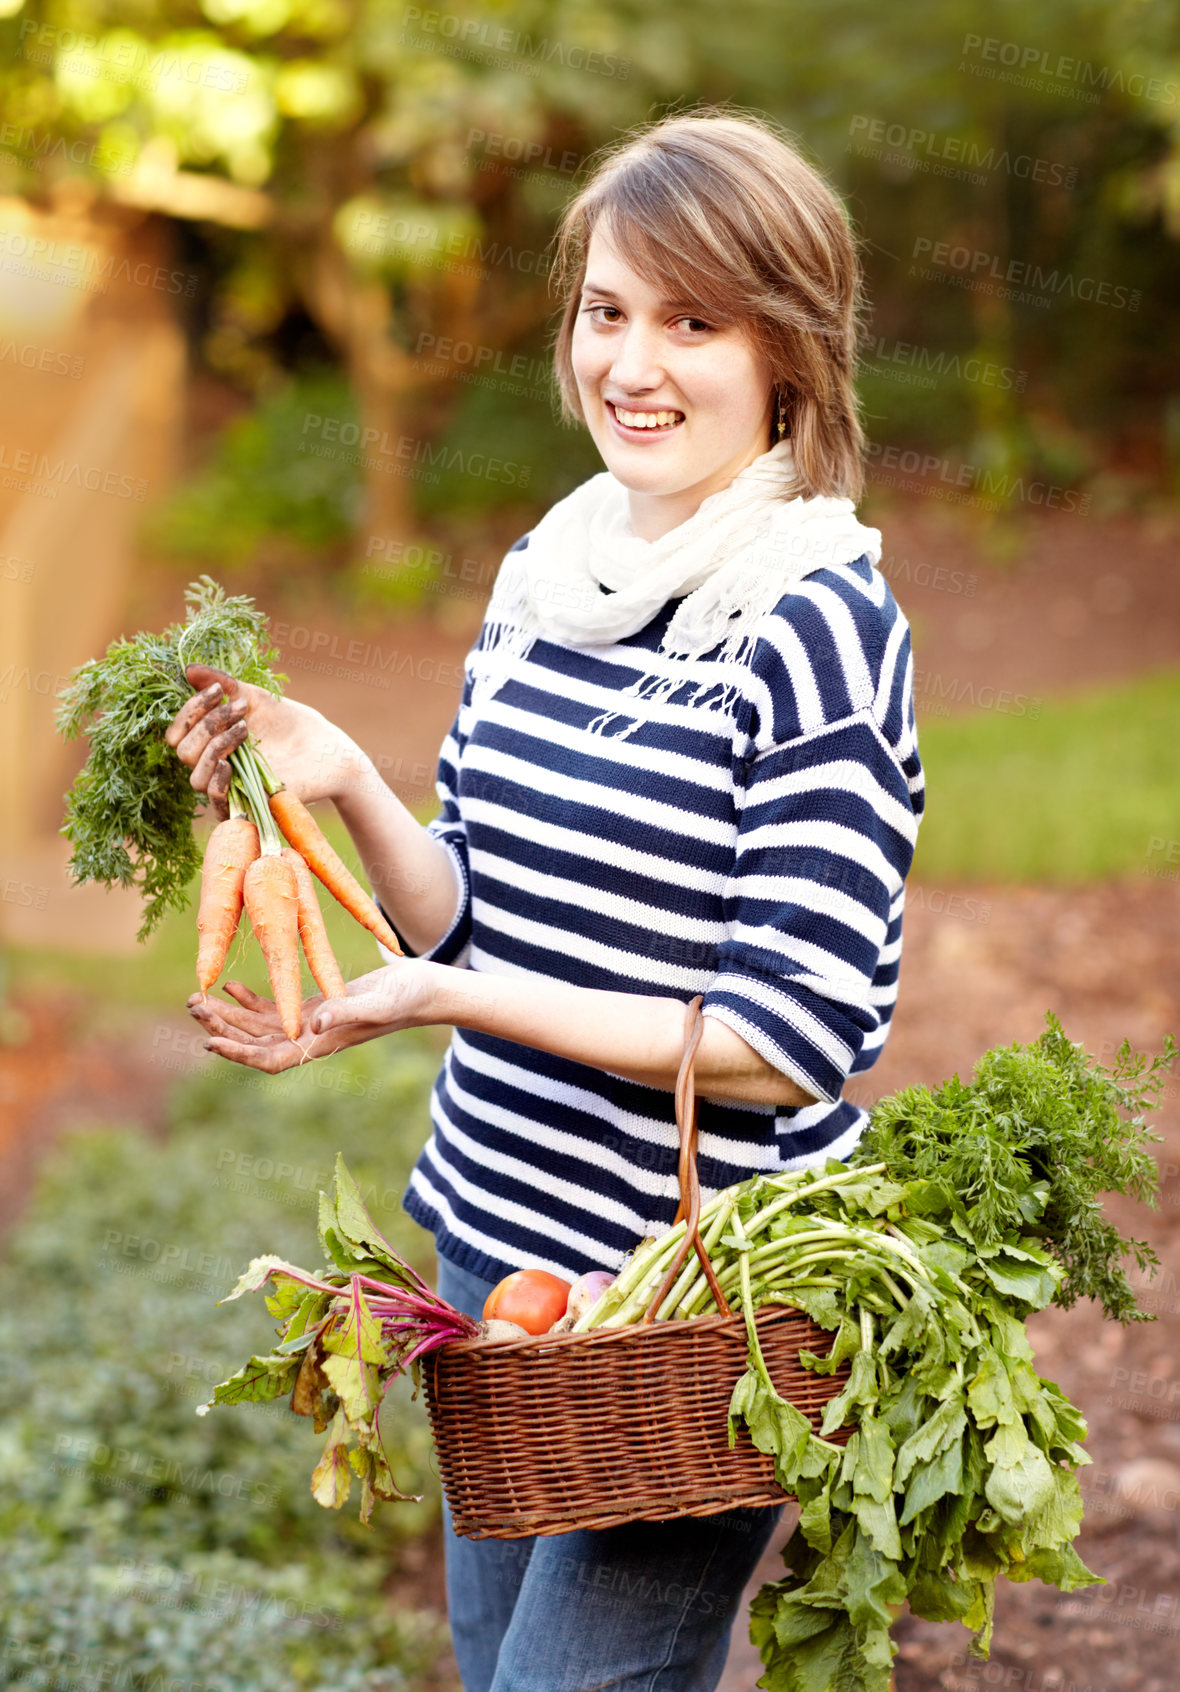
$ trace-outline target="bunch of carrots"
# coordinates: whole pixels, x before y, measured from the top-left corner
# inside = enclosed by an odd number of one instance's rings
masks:
[[[262,951],[281,1024],[289,1039],[296,1040],[301,1029],[300,941],[314,979],[326,999],[345,996],[344,977],[332,950],[312,878],[312,871],[340,904],[392,952],[401,955],[400,943],[371,896],[365,892],[323,834],[305,804],[276,780],[256,745],[248,741],[229,755],[233,775],[229,791],[230,817],[212,830],[204,854],[197,925],[199,937],[197,976],[201,993],[207,993],[220,977],[244,907]]]
[[[200,801],[182,764],[164,744],[165,729],[192,692],[186,669],[200,663],[281,697],[284,678],[275,669],[266,616],[248,596],[231,596],[205,575],[187,587],[185,620],[158,634],[146,631],[113,642],[104,656],[81,665],[59,696],[58,727],[68,739],[86,733],[90,754],[67,795],[63,832],[74,844],[70,867],[76,880],[140,888],[146,904],[138,938],[147,939],[168,910],[186,908],[193,875],[202,866],[197,974],[201,991],[206,994],[221,974],[244,907],[263,951],[282,1028],[293,1041],[301,1028],[300,941],[314,979],[327,999],[344,996],[344,978],[331,950],[312,879],[313,873],[357,920],[397,956],[402,947],[376,904],[335,852],[302,802],[276,778],[256,742],[249,738],[231,753],[230,818],[213,828],[202,859],[192,830]]]

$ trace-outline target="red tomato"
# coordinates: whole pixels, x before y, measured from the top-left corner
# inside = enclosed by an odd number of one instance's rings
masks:
[[[509,1274],[495,1286],[485,1302],[483,1316],[485,1320],[497,1319],[516,1323],[532,1335],[543,1335],[565,1314],[572,1283],[547,1272],[535,1269],[526,1269]]]

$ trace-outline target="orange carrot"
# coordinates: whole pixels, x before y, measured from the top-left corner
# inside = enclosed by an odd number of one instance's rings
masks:
[[[299,963],[299,902],[294,873],[277,850],[263,853],[250,864],[245,875],[243,889],[245,907],[265,958],[270,982],[282,1026],[289,1039],[297,1039],[302,1021],[302,996]]]
[[[201,992],[207,992],[219,978],[238,925],[243,903],[243,881],[247,868],[260,854],[259,836],[254,822],[245,816],[236,816],[220,823],[210,833],[204,856],[197,927],[199,936],[197,978]]]
[[[281,789],[270,797],[270,809],[288,842],[301,854],[310,868],[340,903],[390,950],[400,956],[402,949],[395,935],[376,904],[360,885],[325,837],[306,806],[288,790]]]
[[[290,866],[295,877],[298,900],[298,924],[300,937],[311,972],[326,999],[345,996],[346,990],[343,976],[332,950],[311,874],[305,860],[290,846],[283,849],[281,856]]]

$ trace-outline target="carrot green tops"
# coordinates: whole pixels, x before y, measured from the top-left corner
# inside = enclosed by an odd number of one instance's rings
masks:
[[[437,783],[443,811],[428,827],[449,849],[463,895],[451,929],[426,956],[453,966],[687,1001],[693,997],[820,1101],[804,1109],[699,1099],[699,1170],[706,1193],[760,1172],[846,1156],[861,1136],[867,1113],[840,1097],[846,1077],[869,1068],[883,1047],[896,997],[904,894],[925,794],[915,732],[909,628],[884,579],[865,556],[850,565],[819,568],[795,584],[764,619],[750,665],[668,659],[657,650],[675,599],[638,633],[614,645],[573,647],[539,640],[477,716],[470,703],[484,635],[468,657],[463,700],[441,753]],[[673,1094],[498,1038],[456,1029],[432,1094],[433,1132],[412,1175],[405,1209],[434,1233],[441,1254],[485,1279],[528,1265],[571,1277],[595,1266],[614,1270],[640,1239],[670,1225],[679,1202]],[[639,699],[623,691],[640,676],[666,672],[685,681],[665,698]],[[721,710],[696,684],[716,678]]]

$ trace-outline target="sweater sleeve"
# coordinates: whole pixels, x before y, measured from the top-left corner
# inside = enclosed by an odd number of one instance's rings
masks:
[[[447,848],[455,876],[458,905],[451,925],[435,945],[421,956],[431,961],[467,968],[469,961],[471,930],[471,895],[466,829],[459,803],[459,766],[467,735],[466,723],[470,704],[472,678],[469,666],[459,708],[441,748],[437,770],[436,790],[442,806],[440,813],[427,826],[427,832]],[[409,946],[388,913],[384,913],[394,929],[407,957],[419,956]],[[395,954],[380,946],[384,959],[393,961]]]
[[[735,862],[723,892],[727,934],[720,948],[718,972],[705,994],[703,1012],[727,1024],[764,1058],[821,1101],[835,1102],[866,1040],[881,1024],[878,1002],[893,991],[882,986],[881,969],[897,926],[901,892],[915,847],[918,814],[907,777],[869,710],[862,710],[795,739],[772,745],[748,762],[740,806]]]

